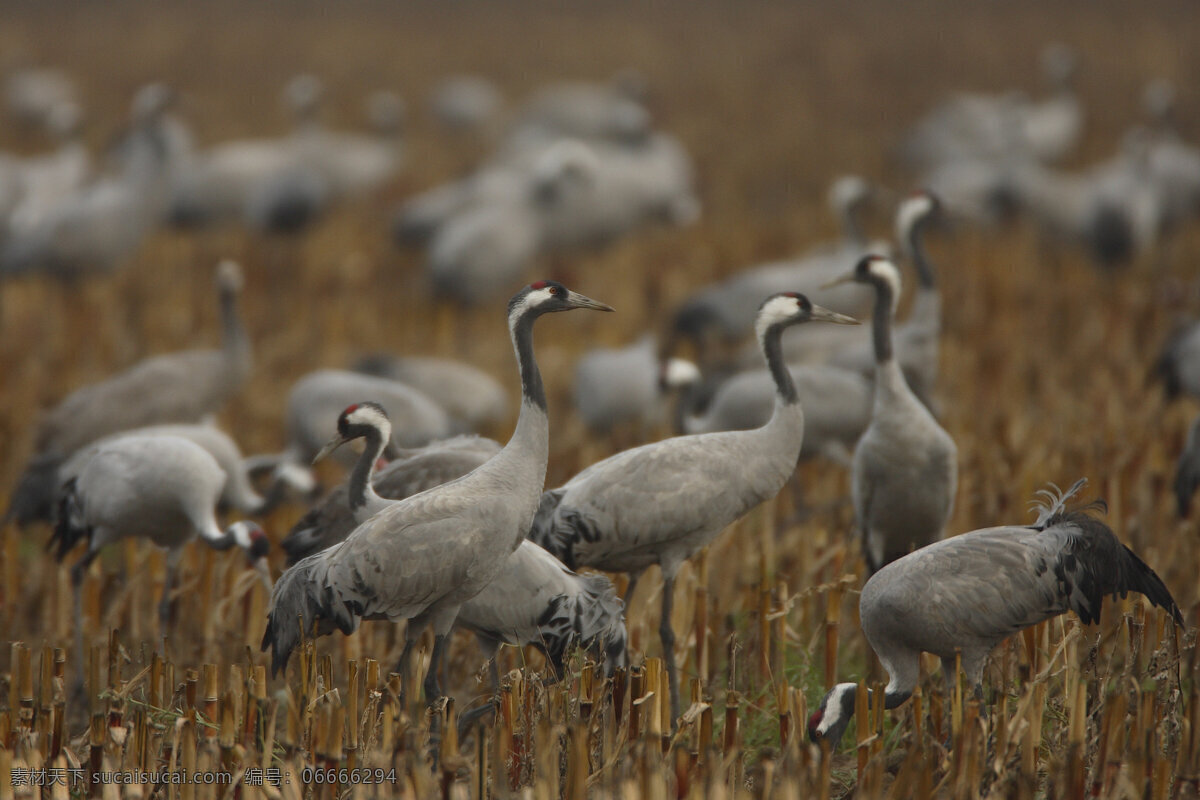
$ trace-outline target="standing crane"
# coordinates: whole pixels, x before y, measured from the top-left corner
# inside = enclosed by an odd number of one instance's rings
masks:
[[[1088,513],[1088,508],[1068,510],[1065,503],[1087,482],[1081,479],[1065,492],[1041,490],[1046,502],[1034,504],[1040,512],[1034,525],[995,527],[973,531],[929,545],[889,564],[868,580],[860,596],[860,619],[866,638],[890,677],[884,696],[886,709],[896,708],[910,697],[919,677],[919,655],[925,651],[941,658],[948,687],[956,682],[956,654],[977,696],[981,696],[983,671],[989,652],[1006,637],[1072,609],[1085,625],[1099,621],[1104,596],[1138,592],[1170,615],[1177,625],[1184,626],[1181,612],[1162,580],[1101,521]],[[854,713],[857,685],[841,682],[828,692],[808,722],[809,738],[836,746]]]
[[[462,605],[455,625],[474,632],[491,666],[492,689],[498,690],[499,678],[494,657],[501,644],[534,646],[544,654],[555,678],[562,676],[567,654],[575,644],[585,648],[607,674],[625,664],[626,636],[623,607],[609,579],[601,575],[577,575],[537,544],[525,538],[505,562],[502,570],[483,590]],[[364,438],[367,443],[355,466],[346,492],[341,493],[342,506],[349,511],[347,517],[327,518],[331,524],[315,534],[326,547],[346,539],[355,526],[401,501],[377,494],[374,487],[385,488],[371,479],[390,436],[390,422],[382,406],[369,402],[351,405],[338,417],[337,433],[320,453],[319,458],[353,439]],[[421,631],[410,624],[407,633],[403,663]]]
[[[679,698],[674,651],[675,638],[670,619],[676,573],[685,561],[716,538],[721,531],[762,502],[775,496],[793,473],[803,440],[804,416],[797,392],[780,354],[782,332],[789,326],[815,320],[854,325],[854,319],[822,308],[796,292],[771,295],[761,304],[756,323],[757,337],[777,387],[774,413],[762,427],[747,431],[730,431],[680,436],[626,450],[590,466],[561,487],[544,494],[530,537],[573,569],[581,566],[632,573],[625,600],[627,606],[638,577],[650,565],[659,564],[664,580],[660,635],[669,678],[673,727],[679,715]]]
[[[583,308],[612,311],[608,306],[579,294],[554,281],[537,281],[516,294],[508,304],[508,327],[521,375],[522,403],[515,431],[506,446],[490,460],[466,476],[391,505],[356,528],[345,541],[302,560],[283,575],[275,587],[262,647],[272,651],[272,671],[277,674],[307,631],[323,636],[336,629],[353,634],[362,619],[408,620],[414,631],[431,625],[435,635],[431,666],[423,685],[430,704],[443,694],[438,677],[449,633],[462,605],[494,579],[524,538],[536,513],[545,477],[550,441],[544,386],[534,356],[532,334],[534,322],[545,313]]]
[[[909,387],[894,353],[891,333],[895,306],[900,293],[900,277],[896,266],[881,256],[864,256],[853,270],[833,283],[857,282],[874,287],[876,294],[873,327],[875,358],[875,393],[871,421],[855,448],[852,472],[852,494],[865,557],[871,573],[908,552],[940,538],[952,510],[957,480],[957,451],[954,442]]]
[[[244,285],[240,267],[232,261],[222,261],[216,270],[223,344],[219,350],[190,350],[151,357],[101,382],[77,389],[44,415],[37,427],[34,449],[9,503],[4,522],[15,520],[21,525],[52,518],[57,486],[58,467],[77,450],[110,434],[150,425],[197,422],[219,410],[249,378],[252,367],[250,342],[237,311],[237,299]]]
[[[259,525],[248,521],[235,522],[223,531],[216,522],[215,509],[226,482],[226,474],[213,456],[197,443],[179,436],[152,435],[129,435],[95,445],[83,465],[64,487],[56,527],[49,544],[56,547],[59,562],[81,540],[87,540],[87,550],[70,571],[74,595],[78,652],[82,654],[82,622],[81,587],[87,568],[105,546],[124,537],[144,538],[167,550],[167,571],[159,607],[160,636],[168,630],[170,598],[185,545],[198,536],[209,546],[220,551],[237,545],[245,551],[269,588],[270,580],[266,557],[270,545]]]

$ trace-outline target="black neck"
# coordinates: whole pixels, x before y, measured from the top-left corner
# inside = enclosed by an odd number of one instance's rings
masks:
[[[376,463],[382,454],[387,442],[379,429],[371,427],[365,436],[366,444],[363,452],[353,468],[348,485],[349,492],[348,499],[351,510],[356,511],[367,503],[367,492]]]
[[[892,359],[893,353],[891,331],[892,325],[894,298],[894,292],[891,284],[883,280],[876,280],[874,284],[876,291],[876,299],[873,320],[873,339],[876,363],[884,363]]]
[[[532,327],[537,315],[527,312],[518,317],[511,327],[511,333],[521,376],[523,399],[545,412],[547,406],[543,382],[534,356],[532,340]]]
[[[932,265],[928,258],[924,243],[924,223],[917,223],[909,233],[909,244],[921,287],[928,289],[935,288],[936,276]]]
[[[784,329],[784,325],[773,325],[765,332],[762,343],[763,352],[776,387],[776,391],[784,404],[793,404],[799,401],[792,377],[782,355],[781,338]]]

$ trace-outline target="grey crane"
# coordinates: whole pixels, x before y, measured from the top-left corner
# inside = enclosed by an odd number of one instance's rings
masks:
[[[1104,596],[1139,592],[1183,626],[1182,614],[1163,581],[1101,521],[1083,509],[1067,509],[1066,502],[1086,483],[1082,479],[1064,493],[1043,489],[1038,518],[1031,526],[1003,526],[972,531],[929,545],[889,564],[866,581],[858,604],[864,634],[891,679],[885,690],[885,708],[892,709],[908,700],[918,680],[920,654],[925,651],[941,658],[948,686],[956,680],[956,654],[960,654],[963,671],[979,696],[986,657],[999,642],[1021,630],[1071,610],[1087,625],[1099,621]],[[827,693],[807,724],[811,739],[837,745],[855,710],[856,683],[840,683]]]
[[[397,457],[370,479],[370,484],[381,499],[396,501],[463,476],[480,466],[500,450],[500,445],[492,439],[473,435],[463,435],[432,443],[420,449],[399,450]],[[349,481],[336,487],[297,522],[282,543],[291,565],[305,557],[344,540],[356,526],[355,516],[349,501],[355,481],[364,481],[361,472],[364,467],[360,458]],[[373,461],[365,467],[375,467]],[[386,444],[388,436],[381,440]]]
[[[1173,399],[1185,393],[1194,397],[1200,397],[1200,321],[1189,320],[1177,326],[1168,338],[1154,366],[1154,372],[1163,382],[1167,399]]]
[[[864,256],[853,271],[836,282],[856,282],[872,286],[877,294],[872,328],[876,364],[872,420],[855,448],[852,472],[852,494],[866,562],[871,573],[912,550],[939,539],[952,511],[957,479],[957,451],[954,442],[909,387],[895,355],[892,340],[892,319],[900,288],[899,272],[893,263],[880,256]]]
[[[13,64],[7,71],[4,82],[4,97],[6,114],[20,124],[31,127],[52,127],[55,110],[65,103],[78,105],[79,99],[76,84],[67,73],[54,67],[25,64]]]
[[[804,435],[800,455],[801,460],[823,455],[841,463],[847,463],[854,446],[870,423],[873,399],[873,382],[857,372],[820,364],[800,364],[787,367],[804,411]],[[738,373],[723,381],[700,413],[685,408],[679,423],[682,431],[690,434],[752,429],[763,425],[771,416],[774,407],[775,383],[770,370],[758,369]]]
[[[625,663],[626,636],[623,609],[610,580],[600,575],[577,575],[541,547],[526,538],[508,558],[499,574],[480,592],[461,606],[455,625],[474,632],[491,664],[492,689],[497,691],[499,681],[494,657],[500,644],[533,645],[544,654],[555,677],[561,676],[568,651],[576,644],[587,649],[607,673]],[[376,493],[385,486],[371,477],[391,433],[386,411],[377,404],[366,402],[350,406],[338,417],[338,432],[322,451],[319,457],[356,438],[366,438],[366,447],[357,462],[347,491],[340,494],[345,517],[329,518],[330,525],[318,536],[325,547],[344,540],[356,526],[401,500]],[[411,625],[406,636],[406,650],[412,647],[421,631]]]
[[[83,119],[82,111],[74,104],[63,104],[54,109],[49,120],[51,131],[60,144],[54,152],[19,159],[0,155],[0,173],[9,175],[0,179],[12,181],[13,191],[0,199],[0,234],[33,229],[64,200],[77,192],[85,185],[92,175],[91,157],[82,137]]]
[[[216,522],[215,509],[227,477],[215,459],[197,443],[177,436],[146,435],[122,437],[93,446],[79,471],[65,485],[51,546],[57,545],[57,557],[60,561],[81,540],[86,540],[87,550],[70,571],[75,598],[77,644],[82,645],[80,590],[88,566],[105,546],[124,537],[143,538],[167,550],[167,573],[159,608],[160,634],[165,633],[169,618],[170,594],[186,544],[198,536],[209,546],[221,550],[237,545],[245,551],[269,588],[271,582],[265,558],[270,543],[258,525],[248,521],[236,522],[223,531]]]
[[[190,350],[150,357],[103,381],[76,390],[43,416],[37,427],[33,453],[12,496],[4,522],[14,519],[21,525],[52,518],[58,466],[77,449],[113,433],[156,424],[197,422],[217,412],[248,380],[252,366],[251,345],[238,313],[237,300],[244,283],[239,265],[226,260],[217,267],[217,286],[221,320],[222,347],[218,350]]]
[[[429,99],[429,106],[433,116],[442,127],[455,132],[483,131],[496,117],[503,105],[504,100],[498,88],[489,79],[476,75],[459,75],[444,79],[436,85]]]
[[[78,475],[97,449],[109,442],[126,437],[171,436],[187,439],[199,445],[213,457],[227,477],[219,498],[219,506],[255,516],[268,513],[282,498],[282,487],[278,482],[266,496],[260,495],[251,482],[246,460],[233,438],[212,424],[174,424],[149,426],[113,434],[75,452],[58,470],[58,480],[60,487]]]
[[[1193,495],[1200,484],[1200,415],[1189,426],[1184,449],[1178,459],[1174,486],[1179,516],[1183,518],[1189,517]]]
[[[914,267],[918,281],[908,318],[894,328],[894,346],[897,360],[911,389],[931,409],[937,383],[941,326],[941,296],[937,285],[935,269],[926,252],[925,235],[930,223],[940,211],[940,203],[934,194],[923,190],[912,193],[900,203],[896,211],[895,234],[902,254]],[[874,346],[870,339],[862,339],[833,354],[829,364],[873,375],[875,368]]]
[[[355,631],[361,619],[408,620],[414,631],[432,625],[435,635],[431,666],[423,685],[428,703],[442,696],[438,676],[449,633],[463,603],[475,596],[496,576],[523,539],[536,513],[547,467],[549,436],[545,392],[534,356],[532,334],[535,319],[546,313],[581,308],[612,310],[553,281],[537,281],[516,294],[508,305],[508,327],[521,374],[522,404],[515,431],[503,450],[470,474],[391,505],[355,529],[345,541],[302,560],[282,575],[275,588],[262,648],[272,650],[272,671],[278,673],[307,630],[322,636],[338,629],[347,634]]]
[[[576,366],[573,387],[574,404],[585,424],[594,433],[607,434],[618,424],[629,423],[651,426],[664,422],[667,418],[666,393],[674,389],[684,389],[700,379],[700,372],[693,363],[684,359],[670,358],[663,362],[659,358],[657,342],[653,334],[646,334],[630,345],[620,348],[594,348],[583,355]]]
[[[173,153],[167,145],[163,121],[171,97],[164,87],[154,86],[150,92],[139,92],[134,102],[132,128],[122,143],[119,171],[86,184],[39,213],[32,223],[10,230],[0,249],[0,275],[13,276],[39,272],[66,279],[110,272],[125,263],[135,253],[147,233],[159,222],[167,204]]]
[[[679,701],[674,652],[674,635],[670,620],[675,576],[684,562],[737,519],[778,492],[793,473],[804,436],[804,414],[794,386],[780,355],[782,332],[789,326],[815,320],[847,324],[855,320],[820,307],[796,292],[771,295],[761,304],[756,324],[757,336],[776,385],[775,411],[765,425],[754,430],[678,436],[620,452],[583,470],[563,486],[544,494],[530,537],[573,569],[584,566],[633,574],[626,602],[639,575],[650,565],[659,564],[664,581],[660,636],[670,684],[673,720],[678,718]]]
[[[386,408],[394,423],[394,437],[396,447],[418,447],[454,434],[454,424],[446,410],[423,392],[404,383],[348,370],[320,369],[303,375],[290,389],[287,402],[286,423],[287,444],[281,458],[284,463],[308,464],[329,438],[340,411],[361,397],[373,397]]]
[[[401,382],[422,392],[445,409],[461,429],[476,430],[487,425],[500,423],[509,417],[509,401],[506,390],[500,382],[479,368],[453,359],[424,356],[401,356],[382,353],[376,353],[363,358],[353,365],[354,370],[371,375]]]
[[[844,176],[835,182],[829,194],[831,209],[843,226],[843,236],[838,242],[816,247],[797,258],[769,263],[743,270],[694,294],[681,305],[675,314],[672,336],[691,340],[703,352],[710,344],[740,342],[753,328],[761,298],[773,293],[797,288],[808,293],[816,301],[847,312],[869,306],[869,293],[847,287],[831,291],[823,291],[820,286],[850,267],[867,250],[858,216],[871,194],[869,183],[854,176]],[[674,340],[665,349],[674,352]],[[750,357],[756,361],[758,353],[751,353]]]

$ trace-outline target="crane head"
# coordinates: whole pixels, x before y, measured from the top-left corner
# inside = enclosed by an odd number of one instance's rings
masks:
[[[348,406],[339,416],[337,423],[337,432],[322,448],[313,459],[313,464],[321,460],[342,445],[357,438],[363,438],[376,431],[384,441],[391,441],[391,425],[386,410],[378,403],[366,401]]]
[[[563,311],[579,308],[585,308],[610,312],[615,310],[607,305],[570,290],[562,284],[551,280],[539,280],[519,291],[510,301],[508,306],[510,323],[532,311],[535,316],[543,313]]]
[[[829,740],[831,747],[837,747],[855,711],[857,685],[853,683],[841,683],[834,686],[822,699],[818,708],[810,717],[808,723],[808,732],[810,739],[815,743]]]

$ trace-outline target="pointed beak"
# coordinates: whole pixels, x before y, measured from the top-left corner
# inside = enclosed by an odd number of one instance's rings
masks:
[[[852,317],[838,313],[813,303],[811,314],[811,320],[816,321],[823,321],[837,324],[852,325],[862,324],[858,320]]]
[[[272,594],[273,588],[273,583],[270,572],[268,561],[266,556],[261,556],[253,562],[252,567],[258,574],[268,595]]]
[[[585,308],[609,312],[615,311],[613,308],[605,304],[591,299],[574,291],[570,291],[567,299],[569,308]]]
[[[855,275],[853,271],[851,271],[836,278],[820,286],[821,289],[828,289],[843,284],[855,282]]]
[[[350,439],[343,438],[340,434],[337,434],[326,443],[313,459],[312,464],[315,464],[323,459]]]

